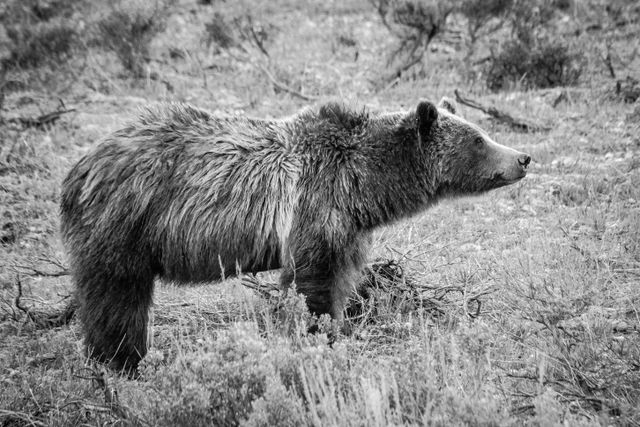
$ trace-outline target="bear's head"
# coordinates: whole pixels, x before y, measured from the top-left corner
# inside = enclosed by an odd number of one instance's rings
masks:
[[[436,167],[437,192],[441,195],[448,196],[480,193],[514,183],[525,177],[531,159],[529,155],[499,144],[492,140],[483,129],[459,116],[456,111],[456,103],[444,97],[437,106],[427,101],[420,102],[416,110],[416,124],[420,148],[429,158],[429,164]]]

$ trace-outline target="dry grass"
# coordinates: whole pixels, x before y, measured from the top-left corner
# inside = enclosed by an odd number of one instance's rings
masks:
[[[82,357],[82,340],[77,323],[49,329],[15,306],[19,280],[22,290],[20,305],[32,313],[62,310],[72,289],[68,275],[55,276],[65,258],[57,233],[59,187],[65,172],[102,136],[120,126],[144,103],[166,99],[192,102],[213,111],[275,117],[294,112],[308,103],[280,89],[253,62],[235,59],[232,51],[207,46],[205,29],[225,2],[176,1],[163,30],[149,44],[146,62],[160,75],[156,80],[124,77],[113,58],[92,47],[86,55],[86,66],[53,90],[30,86],[24,70],[4,76],[5,81],[19,80],[26,85],[4,93],[1,117],[36,117],[59,106],[58,96],[76,110],[44,130],[0,125],[0,426],[45,425],[385,425],[639,425],[640,419],[640,126],[633,106],[619,101],[594,40],[605,37],[623,62],[616,63],[618,76],[639,76],[639,61],[633,58],[629,40],[638,34],[637,22],[628,23],[611,33],[580,36],[587,62],[578,88],[496,93],[465,85],[462,67],[465,52],[431,51],[421,72],[382,90],[375,88],[393,44],[368,2],[353,0],[329,7],[316,2],[261,2],[258,15],[279,29],[269,34],[267,67],[277,81],[298,92],[388,110],[413,107],[420,98],[436,99],[458,87],[502,108],[553,126],[548,133],[516,133],[464,107],[462,114],[484,126],[498,141],[533,154],[531,174],[522,182],[481,197],[446,202],[421,215],[377,231],[371,259],[395,259],[403,270],[401,275],[379,273],[352,313],[350,334],[329,345],[327,319],[321,319],[319,334],[307,335],[308,314],[300,297],[266,298],[232,280],[208,286],[185,287],[157,284],[153,349],[144,361],[141,379],[131,380],[94,366]],[[277,280],[274,274],[259,278],[266,282]]]

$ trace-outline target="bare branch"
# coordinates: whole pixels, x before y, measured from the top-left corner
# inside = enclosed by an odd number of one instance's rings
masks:
[[[17,278],[17,295],[14,300],[16,308],[26,314],[27,318],[34,320],[33,314],[32,314],[28,308],[23,306],[21,302],[22,295],[23,295],[22,285],[19,275]]]
[[[611,43],[607,43],[606,49],[606,53],[602,58],[609,72],[611,78],[615,79],[616,78],[616,74],[612,63],[612,59],[611,52],[612,48]]]
[[[261,70],[270,81],[274,87],[282,91],[286,92],[303,100],[308,101],[313,101],[317,99],[317,98],[304,94],[296,90],[291,88],[283,83],[277,80],[265,66],[256,63],[255,65]]]
[[[248,30],[250,34],[250,40],[252,40],[254,45],[267,57],[270,56],[264,45],[263,41],[256,32],[251,15],[247,15],[248,26]]]

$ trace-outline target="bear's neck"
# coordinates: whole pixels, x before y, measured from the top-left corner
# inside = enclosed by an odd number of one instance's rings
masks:
[[[348,196],[350,203],[350,214],[359,226],[368,230],[417,214],[437,202],[437,173],[429,153],[422,148],[416,137],[416,130],[410,126],[397,126],[399,120],[409,124],[414,123],[411,117],[393,118],[391,126],[388,116],[373,120],[358,145],[361,150],[361,162],[352,167],[354,177]]]

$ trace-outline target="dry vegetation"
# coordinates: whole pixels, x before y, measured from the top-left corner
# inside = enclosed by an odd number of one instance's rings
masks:
[[[0,426],[55,425],[283,425],[640,425],[640,59],[636,52],[640,35],[640,7],[633,1],[394,1],[221,1],[124,2],[106,7],[99,1],[11,0],[0,5],[0,381]],[[258,277],[249,289],[236,279],[208,286],[184,287],[157,285],[152,350],[144,361],[140,379],[130,380],[84,360],[78,324],[63,315],[72,289],[57,231],[60,182],[70,166],[103,136],[129,120],[139,105],[162,100],[188,101],[214,111],[272,117],[293,113],[313,100],[335,98],[381,110],[411,108],[421,98],[452,96],[457,87],[482,103],[544,125],[549,131],[522,133],[463,106],[462,114],[484,126],[498,141],[534,155],[530,175],[520,183],[478,198],[446,202],[419,216],[376,232],[370,270],[351,306],[350,334],[328,346],[327,319],[319,319],[319,334],[306,334],[311,319],[298,295],[279,295],[268,286],[278,274]],[[417,21],[416,13],[432,21]]]

